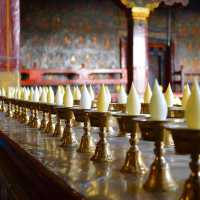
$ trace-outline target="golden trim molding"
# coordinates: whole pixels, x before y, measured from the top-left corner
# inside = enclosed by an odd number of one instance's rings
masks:
[[[132,10],[132,16],[134,20],[139,20],[146,21],[150,14],[150,10],[149,8],[139,7],[133,7]]]

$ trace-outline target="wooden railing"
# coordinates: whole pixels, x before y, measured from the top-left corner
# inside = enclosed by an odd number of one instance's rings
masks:
[[[127,84],[127,72],[126,68],[104,69],[88,69],[82,68],[78,70],[75,70],[60,68],[44,69],[38,68],[34,68],[36,69],[20,69],[21,77],[21,85],[23,86],[50,85],[56,85],[77,84],[115,84],[113,85],[120,84]]]

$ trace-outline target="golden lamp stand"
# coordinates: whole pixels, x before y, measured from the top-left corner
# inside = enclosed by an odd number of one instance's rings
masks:
[[[69,109],[71,108],[64,107],[59,109],[59,114],[60,118],[64,119],[65,121],[65,126],[63,132],[63,136],[61,140],[62,142],[61,147],[72,147],[77,145],[77,140],[74,133],[72,129],[74,120],[75,120],[75,118],[73,112]]]
[[[32,106],[32,102],[29,102],[28,107],[28,108],[30,112],[29,121],[28,119],[28,124],[27,125],[31,127],[32,127],[33,122],[34,114]]]
[[[27,110],[26,105],[23,105],[22,112],[23,112],[22,123],[27,124],[28,122]],[[24,103],[25,103],[25,102],[24,101]]]
[[[138,119],[140,129],[142,134],[142,138],[145,140],[150,141],[154,141],[155,147],[154,151],[155,157],[155,158],[151,166],[150,172],[148,178],[144,184],[144,189],[148,191],[153,191],[164,192],[174,190],[177,188],[176,184],[171,175],[169,164],[167,162],[164,156],[164,141],[163,143],[164,135],[164,126],[168,121],[169,120],[161,121],[154,121],[150,119],[140,119],[139,121]]]
[[[53,128],[53,123],[51,110],[49,110],[48,113],[48,119],[46,127],[44,132],[47,134],[52,135],[54,131]]]
[[[91,111],[85,111],[89,114],[90,122],[92,127],[98,127],[100,128],[99,135],[99,141],[97,142],[95,152],[91,159],[92,161],[99,162],[107,162],[112,161],[112,156],[111,152],[110,145],[107,140],[107,133],[106,129],[107,121],[110,116],[110,113],[108,112],[101,112],[93,111],[89,110]]]
[[[81,136],[81,140],[79,148],[78,147],[77,152],[82,153],[89,153],[93,151],[94,145],[91,135],[91,127],[90,122],[89,115],[87,111],[90,111],[86,109],[76,108],[72,108],[71,110],[73,111],[76,121],[85,123],[84,124],[84,128],[83,126],[84,133],[82,137]]]
[[[11,103],[8,99],[6,102],[7,102],[7,109],[6,116],[8,117],[12,117],[11,107]]]
[[[184,111],[182,107],[174,106],[169,108],[168,109],[168,118],[179,118],[180,119],[184,118]]]
[[[191,174],[189,178],[185,181],[184,187],[180,200],[195,200],[200,199],[200,167],[199,163],[200,145],[200,130],[188,128],[186,124],[182,123],[178,122],[180,123],[175,123],[167,124],[166,127],[172,134],[174,140],[176,152],[178,154],[185,155],[189,154],[191,157],[191,161],[189,165],[191,170]]]
[[[58,115],[56,115],[56,121],[57,119],[56,123],[53,135],[51,136],[56,137],[57,137],[61,136],[62,132],[61,127],[61,123],[60,119]]]
[[[146,173],[147,172],[147,168],[145,164],[144,163],[141,153],[141,152],[138,146],[139,138],[137,131],[137,118],[142,117],[144,116],[133,116],[121,113],[117,113],[119,114],[114,114],[115,117],[119,119],[119,118],[122,119],[123,125],[123,129],[124,133],[131,133],[131,137],[129,141],[130,143],[130,147],[128,151],[127,152],[125,162],[120,171],[123,173],[132,173],[136,175],[142,175]]]
[[[45,131],[47,123],[46,116],[46,104],[42,103],[39,104],[39,109],[42,113],[42,118],[39,129],[42,131]]]
[[[1,112],[5,112],[5,111],[4,98],[6,97],[2,97],[1,100]]]
[[[142,103],[141,106],[141,113],[144,114],[149,114],[150,113],[149,108],[149,104],[147,103]]]

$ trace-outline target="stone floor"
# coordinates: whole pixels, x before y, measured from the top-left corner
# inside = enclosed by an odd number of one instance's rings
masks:
[[[189,161],[189,156],[179,156],[174,154],[174,147],[166,148],[166,158],[170,165],[171,169],[171,173],[178,186],[177,191],[165,193],[153,193],[144,191],[142,186],[148,176],[148,172],[145,176],[137,177],[130,174],[123,174],[119,171],[124,161],[126,152],[129,147],[128,137],[122,137],[110,136],[109,139],[111,146],[113,157],[113,161],[108,164],[93,163],[90,159],[92,154],[82,154],[76,152],[77,147],[71,148],[64,148],[60,147],[60,139],[58,138],[49,137],[43,133],[36,129],[32,129],[12,119],[5,118],[1,112],[0,117],[0,129],[6,133],[9,137],[18,144],[26,151],[38,160],[48,169],[66,181],[69,185],[89,199],[97,200],[118,200],[122,199],[127,200],[153,200],[157,199],[162,200],[174,200],[179,198],[181,193],[184,181],[189,175],[189,169],[188,165]],[[139,145],[146,165],[149,167],[154,158],[153,151],[153,143],[151,142],[141,141]],[[82,134],[81,128],[75,128],[74,130],[77,136],[79,142]],[[94,132],[92,136],[96,144],[98,138],[98,134]]]

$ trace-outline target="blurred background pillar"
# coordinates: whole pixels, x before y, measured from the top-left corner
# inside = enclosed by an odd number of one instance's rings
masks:
[[[20,78],[19,74],[20,56],[20,9],[19,0],[0,0],[0,87],[3,86],[5,87],[10,86],[14,86],[19,85]]]

